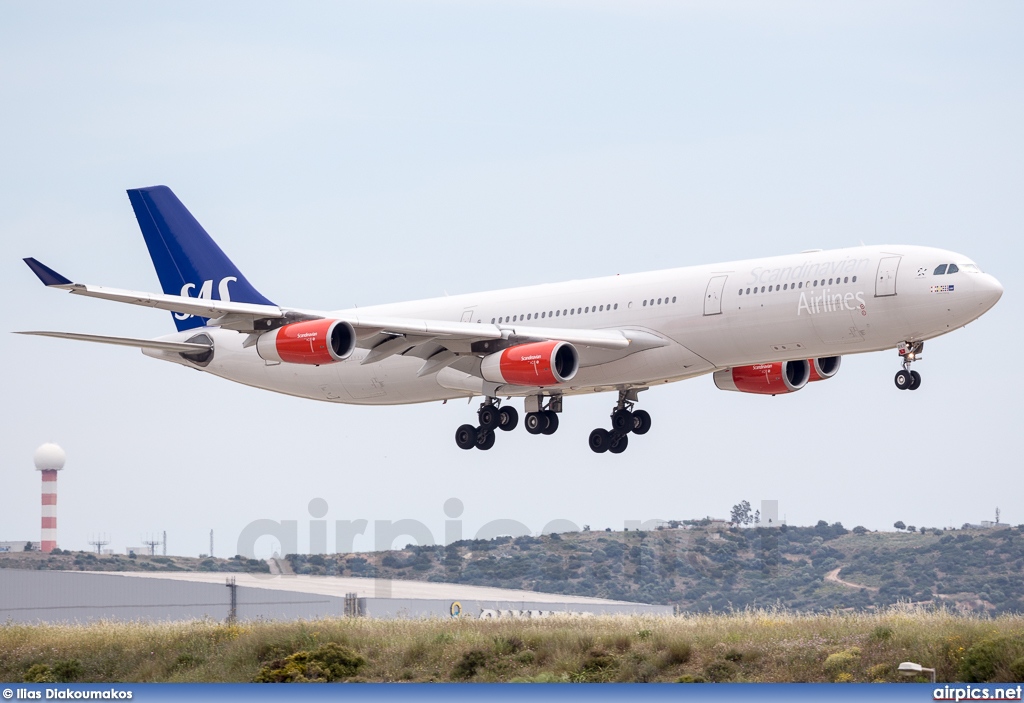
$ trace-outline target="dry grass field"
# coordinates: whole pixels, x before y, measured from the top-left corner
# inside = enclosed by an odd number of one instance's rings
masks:
[[[0,681],[155,682],[223,682],[324,680],[383,681],[692,682],[719,681],[801,682],[900,681],[895,667],[906,659],[936,668],[939,680],[1024,681],[1024,616],[989,618],[896,606],[880,613],[807,615],[768,610],[661,618],[627,617],[493,621],[465,620],[421,620],[389,621],[354,619],[226,624],[207,621],[156,624],[108,623],[81,625],[0,625]]]

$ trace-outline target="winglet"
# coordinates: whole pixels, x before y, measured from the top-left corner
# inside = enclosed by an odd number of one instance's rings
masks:
[[[52,269],[46,266],[34,258],[29,257],[23,260],[42,282],[45,286],[61,286],[70,285],[74,283]]]

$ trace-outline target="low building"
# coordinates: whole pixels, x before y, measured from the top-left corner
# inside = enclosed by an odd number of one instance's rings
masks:
[[[161,621],[199,619],[284,620],[352,616],[379,618],[518,618],[583,617],[614,614],[672,615],[672,607],[565,595],[445,583],[321,576],[184,572],[175,573],[36,571],[0,569],[0,622],[84,622],[94,620],[130,620]]]

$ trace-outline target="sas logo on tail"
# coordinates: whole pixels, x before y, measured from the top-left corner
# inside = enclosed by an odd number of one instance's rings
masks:
[[[199,290],[198,295],[192,296],[190,292],[196,288],[196,285],[192,283],[187,283],[182,286],[180,293],[181,297],[194,297],[201,300],[212,300],[213,280],[205,280]],[[237,277],[225,277],[220,280],[218,284],[218,299],[225,302],[230,302],[229,282],[237,282]],[[174,313],[174,317],[179,320],[185,320],[193,317],[193,315],[184,313]]]

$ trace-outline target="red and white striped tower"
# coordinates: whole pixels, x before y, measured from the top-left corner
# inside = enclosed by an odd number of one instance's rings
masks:
[[[34,453],[34,461],[36,469],[41,472],[42,480],[41,552],[50,553],[57,545],[56,541],[57,529],[56,519],[57,499],[57,472],[63,468],[66,457],[64,450],[56,444],[47,443],[40,446]]]

